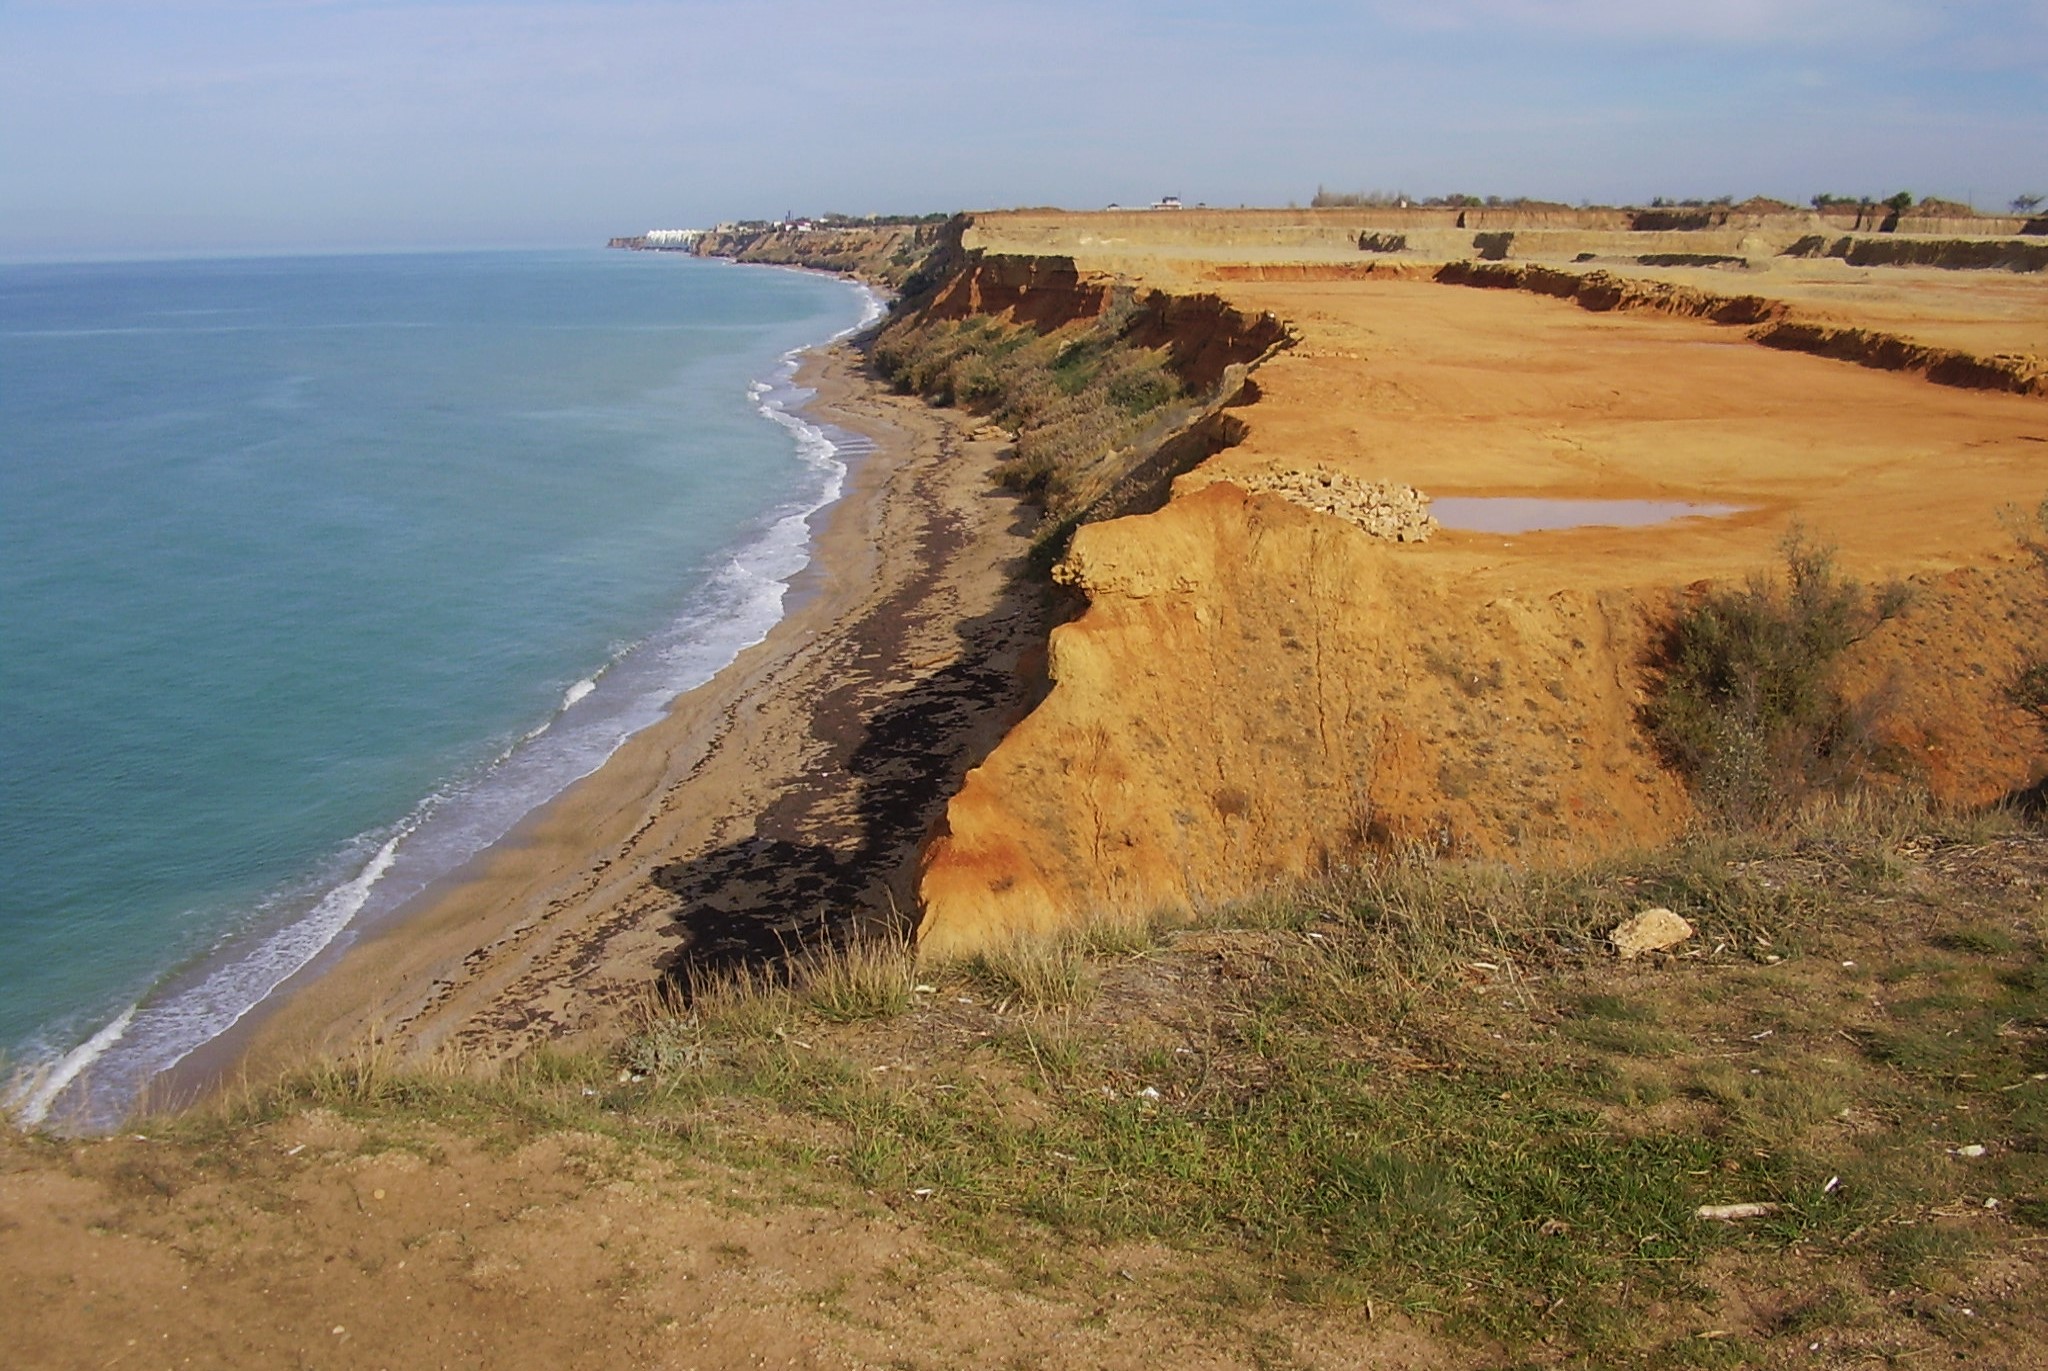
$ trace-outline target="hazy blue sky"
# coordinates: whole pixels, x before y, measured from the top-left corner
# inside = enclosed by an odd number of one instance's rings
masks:
[[[475,244],[588,244],[617,233],[795,211],[863,212],[1145,201],[1167,192],[1214,204],[1306,202],[1318,186],[1621,201],[1761,192],[1801,201],[1818,190],[1882,194],[1901,187],[1999,206],[2020,192],[2048,193],[2048,0],[1409,0],[1234,0],[542,0],[519,4],[432,0],[0,0],[0,255]]]

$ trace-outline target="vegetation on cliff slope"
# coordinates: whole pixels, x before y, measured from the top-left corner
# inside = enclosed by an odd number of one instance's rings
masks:
[[[1740,587],[1713,586],[1681,607],[1657,644],[1655,688],[1644,709],[1644,721],[1669,762],[1682,770],[1706,804],[1725,818],[1753,822],[1793,808],[1817,789],[1842,788],[1883,760],[1870,715],[1851,706],[1835,684],[1835,672],[1844,653],[1905,606],[1905,588],[1893,583],[1874,592],[1835,573],[1829,549],[1810,544],[1795,527],[1785,539],[1783,584],[1759,577]]]
[[[697,244],[696,253],[750,263],[797,266],[852,275],[874,284],[898,290],[912,280],[943,241],[950,216],[934,215],[917,218],[851,219],[834,215],[801,229],[785,223],[748,223],[708,234]]]
[[[906,320],[883,330],[872,354],[877,370],[900,389],[982,414],[1015,433],[1015,451],[1002,470],[1006,483],[1041,499],[1049,521],[1067,520],[1101,495],[1120,473],[1116,459],[1159,431],[1161,419],[1188,397],[1167,364],[1166,349],[1138,347],[1126,337],[1137,315],[1130,291],[1123,290],[1104,314],[1045,333],[982,314],[959,320]]]
[[[2027,713],[2037,726],[2048,734],[2048,655],[2036,650],[2026,654],[2016,666],[2008,688],[2008,696],[2012,703]],[[2048,575],[2048,523],[2048,499],[2044,499],[2028,521],[2015,517],[2012,522],[2016,538],[2022,549]]]

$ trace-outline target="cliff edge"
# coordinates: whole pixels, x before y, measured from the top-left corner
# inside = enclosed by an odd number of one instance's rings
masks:
[[[1379,847],[1410,845],[1525,862],[1568,859],[1661,840],[1695,818],[1693,801],[1642,725],[1658,633],[1688,596],[1772,571],[1790,527],[1830,545],[1850,575],[1912,583],[1912,605],[1857,645],[1844,675],[1854,707],[1880,723],[1889,771],[1963,801],[1995,800],[2039,774],[2038,745],[2002,693],[2012,665],[2048,627],[2037,569],[2018,560],[1998,510],[2039,501],[2048,409],[2028,386],[1944,385],[1932,369],[1786,349],[1758,326],[1877,332],[1926,349],[1968,339],[2006,375],[2040,375],[2039,319],[2012,299],[2048,306],[2038,280],[1904,267],[1862,296],[1830,260],[1744,284],[1745,308],[1667,309],[1673,298],[1733,298],[1704,267],[1634,276],[1599,309],[1556,289],[1468,290],[1454,271],[1330,271],[1332,262],[1214,213],[1198,216],[978,216],[962,237],[967,252],[935,294],[963,317],[1055,328],[1046,302],[1076,290],[1211,301],[1241,320],[1279,320],[1293,345],[1264,352],[1231,415],[1237,430],[1180,474],[1162,508],[1082,522],[1053,574],[1082,608],[1050,636],[1045,697],[966,778],[922,864],[920,945],[932,954],[964,953],[1019,934],[1228,900]],[[1429,541],[1400,542],[1287,495],[1288,482],[1313,471],[1478,502]],[[1615,522],[1630,501],[1674,511],[1641,527]],[[1528,511],[1559,500],[1577,513],[1526,528]],[[1065,286],[1039,290],[1052,259]]]

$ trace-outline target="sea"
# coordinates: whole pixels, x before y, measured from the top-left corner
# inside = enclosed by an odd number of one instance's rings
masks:
[[[334,951],[499,839],[769,630],[810,550],[813,517],[836,497],[861,440],[805,416],[796,354],[878,318],[874,294],[831,276],[654,253],[595,250],[0,265],[0,1092],[17,1122],[88,1132],[119,1126],[158,1075],[231,1026],[322,951]]]

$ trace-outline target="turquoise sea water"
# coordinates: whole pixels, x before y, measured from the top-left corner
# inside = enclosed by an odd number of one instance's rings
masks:
[[[16,1115],[110,1123],[151,1076],[224,1028],[316,952],[469,858],[767,630],[807,546],[806,517],[836,494],[849,442],[796,416],[789,353],[857,326],[874,308],[864,290],[823,276],[601,250],[0,267],[0,1033]]]

